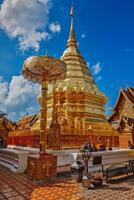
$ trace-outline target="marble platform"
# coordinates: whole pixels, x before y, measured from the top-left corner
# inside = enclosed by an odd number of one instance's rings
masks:
[[[24,173],[27,168],[27,164],[29,152],[15,149],[0,149],[0,165],[2,165],[14,172],[17,173]]]
[[[113,164],[129,161],[127,160],[134,160],[134,150],[126,149],[113,149],[112,151],[108,151],[94,152],[91,153],[91,157],[89,161],[89,170],[90,172],[94,172],[101,171],[102,169],[102,164],[103,166],[103,167],[107,167]],[[78,167],[76,163],[76,160],[83,162],[81,154],[79,150],[77,148],[76,150],[72,149],[69,149],[65,150],[49,150],[46,152],[57,156],[57,171],[58,173],[65,172],[70,172],[72,167],[77,169]],[[9,146],[7,147],[11,149],[14,148],[20,151],[28,152],[29,155],[39,153],[39,149],[35,148],[26,147],[14,146]],[[101,164],[95,165],[93,163],[94,157],[97,157],[95,156],[100,156],[102,157],[102,161]]]
[[[69,171],[71,171],[71,167],[74,162],[75,164],[76,158],[77,160],[77,155],[79,152],[79,150],[53,150],[55,151],[51,150],[47,150],[47,153],[49,153],[57,156],[57,173],[71,172]],[[24,152],[23,151],[27,152],[30,155],[39,154],[39,149],[37,148],[26,147],[11,145],[9,145],[8,148],[10,150],[14,149],[17,150]]]
[[[104,169],[110,166],[115,164],[117,165],[132,160],[134,160],[134,150],[126,149],[115,149],[111,151],[92,152],[91,155],[88,165],[89,167],[89,172],[93,173],[94,172],[102,171],[102,167],[103,165],[103,169]],[[95,157],[102,157],[102,162],[99,164],[94,164],[94,162],[93,162]],[[80,153],[78,153],[77,156],[77,160],[78,160],[82,162],[83,162],[83,161],[82,157]],[[77,167],[75,162],[72,166],[75,167]]]

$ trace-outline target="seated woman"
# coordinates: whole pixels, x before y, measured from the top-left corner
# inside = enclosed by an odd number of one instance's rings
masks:
[[[106,151],[106,147],[103,143],[102,145],[100,145],[99,151]]]

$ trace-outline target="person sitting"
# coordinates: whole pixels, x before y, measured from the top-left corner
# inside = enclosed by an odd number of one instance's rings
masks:
[[[7,148],[7,144],[6,140],[3,140],[3,143],[2,148]]]
[[[87,146],[87,148],[91,153],[93,150],[91,143],[89,142]]]
[[[106,151],[106,147],[103,143],[102,145],[100,145],[99,151]]]
[[[87,141],[85,141],[83,149],[86,150],[88,149],[88,145]]]
[[[84,150],[87,150],[91,152],[93,151],[92,147],[90,142],[85,141],[84,146]]]
[[[108,149],[110,151],[114,150],[113,149],[112,146],[109,146]]]
[[[130,149],[134,149],[134,148],[133,144],[129,141],[128,142],[128,148]]]
[[[96,143],[93,143],[92,148],[93,152],[97,152],[98,150],[95,144]]]
[[[6,140],[4,140],[1,136],[0,139],[0,148],[6,148],[7,146]]]

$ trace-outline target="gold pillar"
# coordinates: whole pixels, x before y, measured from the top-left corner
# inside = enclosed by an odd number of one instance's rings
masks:
[[[40,114],[40,155],[36,154],[35,155],[31,155],[28,157],[28,161],[27,174],[28,176],[29,174],[30,178],[37,180],[41,180],[51,178],[56,176],[57,174],[57,156],[49,154],[46,153],[46,147],[47,135],[46,131],[47,127],[47,108],[46,99],[48,87],[48,76],[43,76],[42,81],[41,87],[41,91]]]
[[[47,106],[46,99],[48,87],[48,76],[43,77],[45,76],[43,76],[42,80],[41,89],[41,103],[40,107],[41,105],[40,112],[40,154],[44,154],[46,150],[46,144],[47,136],[46,132],[47,124]]]

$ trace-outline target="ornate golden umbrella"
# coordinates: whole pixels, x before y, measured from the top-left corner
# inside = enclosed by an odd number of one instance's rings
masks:
[[[46,178],[50,178],[57,175],[57,157],[46,153],[46,133],[47,113],[46,98],[48,87],[48,83],[51,83],[57,81],[55,80],[60,80],[64,78],[65,76],[66,69],[66,65],[61,61],[55,58],[47,56],[34,56],[29,58],[24,62],[24,63],[22,71],[24,77],[34,82],[39,82],[41,85],[41,98],[40,107],[41,105],[40,112],[40,155],[30,155],[28,159],[28,161],[27,174],[38,180],[41,180]]]
[[[34,82],[38,82],[41,84],[47,79],[50,83],[55,81],[58,80],[65,78],[66,67],[65,63],[60,60],[53,57],[45,56],[31,56],[33,57],[29,57],[24,63],[22,72],[24,77]]]
[[[53,57],[45,56],[31,56],[33,57],[29,57],[24,63],[22,72],[25,79],[26,78],[34,82],[39,82],[41,85],[41,97],[40,122],[40,153],[45,153],[46,145],[46,128],[47,112],[46,101],[46,97],[48,86],[48,82],[51,83],[57,81],[55,80],[60,80],[64,78],[65,77],[66,67],[65,63]]]

